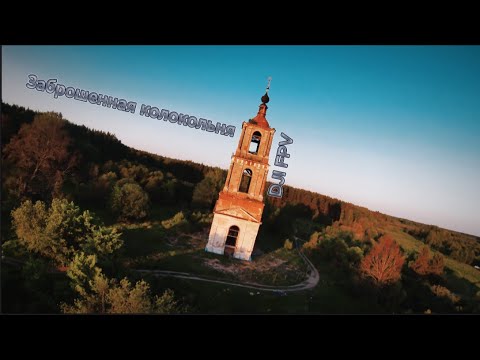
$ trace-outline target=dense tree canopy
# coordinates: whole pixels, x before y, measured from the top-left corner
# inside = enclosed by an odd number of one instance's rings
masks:
[[[4,154],[7,162],[16,164],[10,175],[6,180],[8,190],[19,197],[30,195],[46,199],[61,192],[64,177],[72,171],[77,161],[77,156],[68,150],[71,140],[65,129],[65,122],[60,114],[52,113],[36,115],[31,124],[24,124],[17,133],[5,147]]]
[[[225,175],[223,170],[216,168],[207,172],[203,180],[198,183],[195,188],[193,193],[192,202],[195,206],[210,208],[212,208],[214,204],[218,197],[219,192],[223,188],[225,180]]]
[[[126,277],[119,281],[107,278],[102,272],[100,268],[96,266],[96,259],[95,255],[86,255],[83,253],[77,253],[68,269],[67,275],[71,280],[71,284],[78,296],[71,305],[64,303],[60,306],[64,313],[92,313],[133,314],[156,313],[177,313],[181,311],[175,299],[171,290],[168,290],[161,295],[152,297],[150,294],[150,286],[144,280],[140,280],[134,286]]]
[[[134,220],[138,220],[147,217],[149,209],[149,199],[148,195],[141,187],[141,186],[134,182],[125,182],[119,181],[113,188],[111,196],[111,208],[113,213],[117,215],[119,220],[127,221]]]
[[[19,242],[29,250],[52,260],[59,265],[66,265],[77,251],[82,250],[89,254],[96,254],[101,257],[107,257],[120,248],[123,243],[120,239],[120,235],[115,228],[110,228],[96,223],[97,221],[88,210],[82,212],[79,207],[65,199],[54,198],[49,208],[44,202],[38,201],[34,204],[28,199],[12,212],[12,224]]]
[[[443,273],[444,267],[444,262],[443,257],[440,253],[435,253],[432,257],[428,246],[424,246],[421,250],[416,259],[410,266],[417,274],[422,275],[427,275],[431,274],[440,275]]]

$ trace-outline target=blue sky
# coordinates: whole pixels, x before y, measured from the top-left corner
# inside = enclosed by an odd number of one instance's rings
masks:
[[[72,122],[115,133],[122,142],[133,147],[164,155],[228,168],[231,154],[237,146],[242,122],[256,115],[268,76],[272,76],[268,114],[270,125],[277,129],[270,158],[271,170],[275,169],[273,154],[282,131],[295,140],[289,150],[286,184],[314,191],[388,214],[473,234],[480,235],[480,122],[480,46],[47,46],[3,46],[2,51],[2,100],[42,111],[51,110],[60,112]],[[63,97],[58,99],[46,93],[27,89],[25,85],[31,72],[41,79],[57,78],[59,83],[138,102],[136,114],[121,112]],[[139,116],[141,103],[237,126],[235,137],[226,137]]]

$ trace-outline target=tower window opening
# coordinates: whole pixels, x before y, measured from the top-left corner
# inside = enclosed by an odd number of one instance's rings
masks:
[[[255,131],[252,136],[252,137],[249,148],[249,153],[253,154],[257,154],[258,152],[261,139],[261,134],[259,131]]]
[[[252,171],[249,169],[245,169],[243,172],[243,173],[239,188],[239,192],[241,192],[248,193],[251,181],[252,175]]]

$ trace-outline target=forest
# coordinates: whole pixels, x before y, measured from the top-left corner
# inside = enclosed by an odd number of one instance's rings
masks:
[[[177,160],[131,148],[123,144],[114,135],[71,123],[58,112],[38,113],[20,106],[1,103],[1,177],[2,311],[8,313],[360,313],[480,313],[480,244],[478,237],[383,214],[314,192],[285,186],[282,199],[265,196],[266,203],[255,251],[259,263],[264,258],[293,259],[292,239],[300,239],[302,251],[309,257],[320,273],[321,282],[313,291],[282,297],[266,294],[255,296],[239,289],[225,290],[215,286],[150,276],[135,271],[134,266],[165,266],[177,270],[204,271],[194,263],[202,256],[201,251],[192,255],[190,241],[203,236],[205,243],[196,245],[199,249],[205,245],[215,202],[226,178],[226,170],[190,161]],[[267,281],[293,281],[285,265],[285,279],[279,280],[267,273],[262,275]]]

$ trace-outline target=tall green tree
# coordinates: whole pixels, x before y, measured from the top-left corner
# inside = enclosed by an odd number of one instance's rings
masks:
[[[218,197],[218,194],[224,185],[225,179],[225,175],[223,171],[218,168],[213,168],[215,169],[208,170],[203,180],[196,185],[193,193],[192,202],[193,206],[212,208],[215,202]]]
[[[73,260],[70,264],[66,275],[71,279],[71,286],[79,296],[71,306],[65,303],[61,304],[61,310],[65,313],[105,313],[107,305],[107,297],[110,285],[110,281],[102,272],[100,268],[96,266],[96,256],[83,253],[79,253],[74,256]]]

